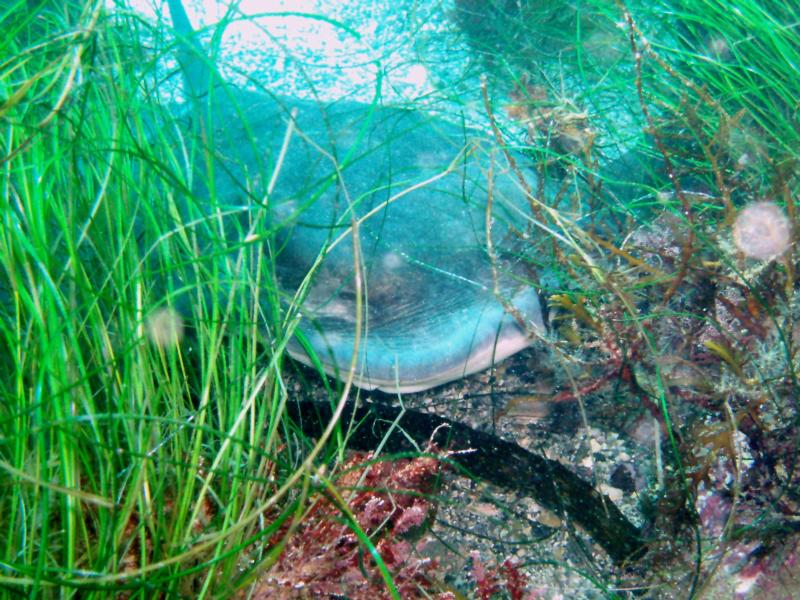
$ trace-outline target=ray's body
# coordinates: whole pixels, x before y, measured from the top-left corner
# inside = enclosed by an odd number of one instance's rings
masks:
[[[354,382],[363,388],[402,392],[419,391],[480,371],[530,345],[534,328],[543,328],[542,313],[515,232],[525,228],[527,200],[510,172],[505,156],[486,133],[418,111],[341,101],[326,105],[277,95],[232,90],[204,60],[180,0],[168,0],[181,47],[181,64],[196,115],[193,139],[214,157],[194,175],[194,199],[213,195],[219,205],[249,205],[266,213],[261,229],[275,239],[271,245],[278,281],[287,298],[302,290],[298,334],[288,348],[293,357],[308,364],[319,363],[330,375],[345,378],[357,347]],[[248,228],[242,225],[228,228],[233,239]],[[487,252],[487,224],[495,252]],[[361,286],[355,284],[357,271],[361,274]]]

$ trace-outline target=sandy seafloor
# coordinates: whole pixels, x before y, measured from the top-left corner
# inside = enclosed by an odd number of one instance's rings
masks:
[[[450,2],[407,0],[372,0],[361,2],[342,0],[242,0],[235,11],[230,12],[217,59],[226,80],[237,85],[258,89],[262,87],[283,95],[327,101],[345,97],[369,103],[379,91],[383,103],[391,104],[431,101],[451,95],[445,87],[451,85],[454,74],[463,73],[469,60],[466,44],[455,35],[454,25],[446,17]],[[185,0],[184,5],[191,22],[207,42],[215,26],[225,17],[228,2]],[[131,7],[152,19],[168,19],[167,3],[154,0],[130,0]],[[166,68],[176,68],[175,61],[167,61]]]

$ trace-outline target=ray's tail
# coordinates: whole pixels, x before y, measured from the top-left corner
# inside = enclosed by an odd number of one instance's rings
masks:
[[[221,82],[219,75],[207,55],[204,51],[190,22],[181,0],[167,0],[173,26],[176,35],[178,47],[177,57],[184,79],[185,92],[190,98],[197,99],[207,97],[213,86],[218,86]]]

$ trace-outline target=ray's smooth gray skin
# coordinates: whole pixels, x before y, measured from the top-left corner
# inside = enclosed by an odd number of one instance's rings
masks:
[[[203,167],[195,160],[193,195],[199,200],[213,193],[218,205],[249,205],[265,212],[263,230],[275,233],[271,244],[279,286],[289,298],[302,289],[301,321],[288,352],[305,364],[320,364],[328,374],[346,379],[356,347],[357,294],[352,223],[357,219],[364,304],[353,383],[363,388],[403,393],[424,390],[487,368],[531,344],[535,328],[544,329],[542,313],[515,230],[524,229],[528,205],[503,155],[486,133],[416,111],[339,101],[326,105],[282,96],[231,90],[203,57],[180,0],[167,0],[179,42],[179,59],[195,112],[195,143],[206,144],[215,159]],[[246,226],[232,226],[230,237],[241,236]],[[492,254],[487,249],[487,222],[491,227]],[[303,284],[313,268],[310,285]]]

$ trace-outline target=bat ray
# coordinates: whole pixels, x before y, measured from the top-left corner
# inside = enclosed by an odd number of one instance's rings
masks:
[[[343,380],[354,363],[353,382],[359,387],[400,393],[421,391],[485,369],[530,345],[536,328],[545,328],[536,289],[532,288],[517,229],[524,226],[528,203],[502,152],[488,133],[413,110],[342,101],[325,104],[276,95],[231,90],[204,57],[180,0],[169,0],[186,90],[194,105],[196,139],[206,146],[214,158],[193,174],[193,197],[201,199],[213,191],[219,203],[237,205],[247,202],[266,213],[261,227],[275,236],[270,242],[278,282],[287,297],[301,297],[299,327],[288,347],[291,356]],[[241,239],[247,225],[231,226],[230,239]]]

